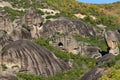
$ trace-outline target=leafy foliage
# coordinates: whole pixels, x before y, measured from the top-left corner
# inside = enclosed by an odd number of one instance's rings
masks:
[[[97,46],[101,48],[103,50],[101,51],[106,51],[107,49],[106,43],[105,40],[100,39],[98,36],[90,38],[85,38],[81,36],[76,34],[77,35],[73,35],[74,38],[78,41],[80,41],[88,43],[93,46]]]

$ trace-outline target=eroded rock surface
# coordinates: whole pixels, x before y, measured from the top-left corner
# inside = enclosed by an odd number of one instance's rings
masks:
[[[3,30],[7,32],[8,34],[11,33],[11,32],[13,29],[12,25],[7,12],[4,10],[3,9],[0,13],[0,30]]]
[[[101,68],[96,67],[94,68],[84,75],[80,80],[99,80],[100,77],[104,74],[104,70]]]
[[[6,33],[4,30],[0,30],[0,52],[2,48],[6,45],[12,42],[13,42],[12,38],[7,34]]]
[[[52,37],[50,42],[49,43],[55,46],[59,47],[64,51],[70,52],[70,53],[83,55],[87,56],[91,58],[97,58],[95,59],[102,57],[99,51],[100,49],[98,47],[94,47],[89,45],[88,44],[83,42],[79,42],[76,40],[70,35],[65,35],[58,34],[54,35],[54,37]]]
[[[119,36],[120,36],[118,32],[109,31],[105,33],[105,37],[107,44],[109,48],[109,53],[111,53],[115,55],[118,55],[119,53],[118,43],[119,41]]]
[[[36,12],[34,8],[31,7],[27,13],[26,13],[22,19],[22,25],[23,25],[29,28],[32,36],[34,38],[39,38],[40,36],[40,34],[39,34],[42,28],[43,20],[41,16]]]
[[[69,68],[68,64],[56,57],[55,55],[45,48],[42,47],[31,41],[27,40],[18,40],[16,41],[11,43],[7,45],[2,49],[1,54],[1,63],[6,65],[7,66],[7,70],[5,71],[16,72],[23,72],[35,74],[40,75],[46,75],[44,76],[50,75],[54,75],[56,72],[61,71],[68,70]]]
[[[8,73],[0,73],[0,80],[18,80],[18,79],[15,75]]]
[[[10,35],[11,37],[14,41],[22,39],[29,39],[30,41],[31,37],[31,34],[27,29],[23,28],[17,28],[13,30]]]
[[[60,18],[56,19],[56,20],[51,22],[44,25],[43,29],[43,33],[41,33],[41,35],[47,37],[52,37],[55,33],[66,34],[64,35],[69,34],[80,34],[82,36],[87,37],[91,37],[95,36],[99,34],[99,31],[98,31],[94,28],[90,26],[86,25],[86,24],[79,20],[76,20],[68,18]]]

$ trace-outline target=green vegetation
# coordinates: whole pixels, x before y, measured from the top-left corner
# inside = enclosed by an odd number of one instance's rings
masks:
[[[95,46],[100,47],[102,51],[106,51],[107,50],[107,46],[105,40],[99,39],[101,38],[97,36],[95,37],[89,38],[85,38],[81,36],[76,34],[77,35],[73,35],[73,36],[76,40],[81,42],[85,42],[93,46]]]
[[[14,10],[8,7],[4,7],[4,11],[5,9],[9,14],[9,16],[12,21],[18,17],[22,17],[25,13],[26,12]]]
[[[105,75],[103,76],[102,77],[100,80],[119,80],[120,78],[120,74],[119,76],[120,70],[120,55],[119,55],[115,57],[115,60],[108,62],[113,64],[110,65],[112,66],[107,65],[107,70]]]
[[[4,64],[0,65],[2,66],[2,71],[5,71],[7,68],[8,67]]]

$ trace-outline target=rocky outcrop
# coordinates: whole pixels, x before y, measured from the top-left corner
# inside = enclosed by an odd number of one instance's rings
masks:
[[[115,59],[115,55],[110,53],[103,56],[103,57],[98,59],[97,62],[98,67],[99,66],[105,64],[103,63],[111,61]]]
[[[54,37],[51,38],[51,41],[52,45],[60,47],[61,49],[66,51],[71,52],[74,54],[79,54],[79,44],[72,36],[68,35],[61,35],[56,33],[54,36]]]
[[[42,28],[43,19],[42,18],[35,10],[35,9],[31,7],[29,10],[24,16],[21,21],[22,21],[22,25],[23,25],[29,28],[32,36],[33,38],[37,38],[40,37],[40,34],[39,34]]]
[[[15,75],[8,73],[0,73],[0,80],[18,80],[18,79]]]
[[[95,47],[91,46],[84,42],[79,42],[74,39],[71,35],[63,35],[56,33],[51,39],[49,43],[55,46],[59,47],[63,50],[74,54],[78,54],[87,56],[91,58],[97,58],[95,59],[102,57],[100,53],[99,52],[100,49],[97,47]]]
[[[118,37],[120,36],[118,32],[109,31],[105,33],[105,39],[107,43],[109,49],[109,53],[111,53],[115,55],[118,55],[119,54],[119,50],[118,46],[119,38]]]
[[[12,42],[13,41],[12,38],[8,35],[7,35],[5,31],[1,30],[0,31],[0,52],[2,48],[6,45]]]
[[[55,33],[66,34],[64,35],[69,34],[79,34],[84,37],[91,37],[95,36],[99,34],[99,31],[98,31],[94,28],[90,26],[86,25],[86,24],[79,20],[76,20],[68,18],[59,18],[54,21],[48,23],[44,25],[43,30],[43,32],[41,32],[41,36],[48,37],[52,37]]]
[[[88,57],[97,59],[102,57],[102,56],[99,51],[100,49],[98,47],[88,46],[83,46],[82,49],[82,53],[80,54],[84,55],[88,56]]]
[[[45,75],[45,76],[49,75],[53,75],[57,72],[62,71],[69,69],[69,68],[68,64],[56,57],[55,55],[45,48],[42,47],[31,41],[27,40],[18,40],[16,41],[15,41],[7,45],[2,49],[1,53],[0,57],[1,55],[1,64],[3,64],[7,66],[7,70],[5,71],[10,72],[22,72],[34,74],[41,75]]]
[[[8,34],[11,33],[11,32],[13,29],[12,25],[9,18],[8,13],[4,10],[3,9],[0,13],[0,30],[3,30],[7,32]]]
[[[31,27],[36,24],[40,24],[42,21],[42,19],[40,15],[36,12],[34,8],[31,7],[27,13],[23,16],[22,20],[22,24],[24,24],[30,27]]]
[[[31,37],[31,34],[27,29],[23,28],[17,28],[13,30],[10,35],[11,37],[14,41],[24,39],[29,39],[30,41]]]
[[[99,80],[99,79],[104,73],[104,69],[96,67],[94,68],[84,75],[80,80]]]
[[[115,55],[114,55],[110,53],[108,54],[107,54],[102,57],[98,59],[96,65],[97,63],[96,67],[95,67],[89,71],[84,75],[83,76],[80,80],[100,80],[98,79],[104,75],[106,70],[108,69],[106,68],[101,67],[106,63],[111,62],[109,61],[115,60]]]

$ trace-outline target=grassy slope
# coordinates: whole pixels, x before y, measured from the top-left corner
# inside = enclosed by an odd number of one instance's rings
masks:
[[[80,13],[84,14],[90,16],[88,15],[92,15],[98,18],[95,20],[90,19],[92,18],[86,18],[82,20],[85,21],[85,22],[95,26],[97,24],[101,23],[108,26],[107,29],[115,30],[119,28],[120,24],[120,2],[111,4],[98,5],[92,4],[85,4],[76,2],[76,0],[40,0],[37,2],[34,1],[36,0],[32,0],[33,2],[32,6],[27,0],[5,0],[13,3],[11,4],[16,7],[20,7],[29,8],[31,6],[35,7],[50,8],[57,9],[61,11],[61,14],[58,16],[64,16],[73,18],[77,18],[72,14]],[[51,76],[47,78],[38,76],[24,74],[20,74],[19,72],[18,76],[24,80],[57,80],[61,80],[61,79],[61,77],[65,79],[62,79],[63,80],[75,80],[79,78],[81,76],[87,71],[92,68],[95,64],[95,60],[84,57],[82,57],[69,54],[71,55],[69,55],[63,52],[58,49],[55,48],[50,45],[49,45],[47,41],[42,40],[38,39],[40,40],[36,40],[37,43],[47,48],[53,52],[58,57],[66,61],[67,62],[69,58],[70,58],[74,59],[75,63],[74,68],[66,72],[56,74],[55,76],[51,77]],[[107,74],[101,78],[101,80],[118,80],[120,76],[115,74],[119,73],[119,69],[115,67],[110,68],[110,71],[108,71],[108,74]],[[4,8],[10,13],[11,18],[13,19],[16,17],[14,17],[15,15],[20,16],[24,14],[24,12],[20,12],[12,10],[8,8]],[[85,67],[86,65],[86,69],[83,69],[83,65]],[[42,3],[48,3],[46,4],[40,4]],[[117,66],[119,67],[119,65],[114,65]],[[88,41],[91,39],[87,39]],[[92,42],[91,43],[92,45]],[[116,76],[116,79],[115,78]]]

